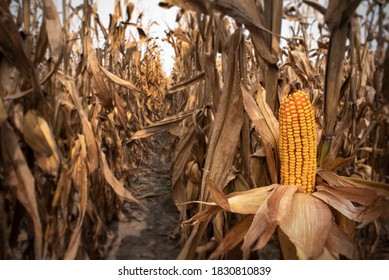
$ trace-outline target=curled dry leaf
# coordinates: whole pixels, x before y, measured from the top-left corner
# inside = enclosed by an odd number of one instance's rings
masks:
[[[87,205],[88,187],[88,172],[87,153],[85,137],[79,134],[77,139],[75,140],[73,148],[71,152],[71,158],[73,165],[72,164],[71,175],[72,181],[77,190],[79,197],[78,206],[77,204],[78,211],[78,215],[76,223],[71,235],[69,243],[63,259],[71,260],[76,258],[81,242],[82,225],[83,225],[86,212]]]
[[[207,177],[211,178],[221,189],[225,186],[228,173],[232,166],[240,135],[241,128],[243,123],[243,101],[240,86],[239,67],[237,54],[237,50],[240,44],[243,44],[243,37],[242,30],[237,30],[231,37],[228,42],[228,56],[226,61],[227,65],[226,82],[223,88],[218,109],[215,116],[215,120],[212,128],[212,132],[207,152],[207,156],[204,167],[206,171],[203,177],[202,188],[205,186]]]
[[[137,131],[132,135],[130,139],[127,143],[131,142],[134,140],[144,138],[152,135],[156,133],[161,131],[170,129],[178,125],[184,119],[192,115],[193,114],[193,110],[189,110],[191,111],[177,113],[176,115],[169,116],[162,120],[152,124],[143,129]]]
[[[1,144],[2,158],[6,172],[5,184],[9,186],[14,191],[19,202],[23,205],[33,221],[34,235],[34,246],[35,258],[38,259],[42,258],[42,248],[43,240],[41,219],[38,212],[37,199],[35,192],[35,180],[27,163],[24,155],[19,146],[19,140],[14,130],[8,122],[4,122],[1,126]]]
[[[260,206],[255,214],[254,218],[249,230],[245,236],[242,248],[245,257],[247,258],[251,247],[257,241],[256,249],[260,249],[267,243],[276,227],[277,223],[281,221],[287,215],[290,210],[291,205],[294,193],[297,191],[297,187],[293,186],[276,185],[274,189]]]
[[[24,126],[23,133],[24,139],[31,148],[36,152],[37,156],[37,164],[42,170],[48,174],[57,175],[60,165],[62,161],[62,157],[59,150],[55,139],[51,129],[48,124],[43,118],[39,116],[35,110],[29,110],[24,117]]]
[[[0,98],[0,127],[7,118],[8,117],[7,114],[4,104],[3,100],[4,99]]]
[[[336,252],[348,258],[349,259],[358,259],[358,254],[359,256],[357,245],[355,242],[348,237],[346,233],[345,233],[333,222],[330,230],[329,239],[328,237],[326,246],[330,252]]]
[[[64,34],[62,28],[57,10],[53,0],[43,0],[43,13],[45,22],[45,26],[47,31],[47,37],[51,52],[51,56],[53,59],[55,66],[51,71],[51,73],[54,73],[62,59],[65,46],[65,41]]]
[[[291,206],[288,210],[288,213],[279,222],[280,227],[296,247],[298,257],[301,259],[317,259],[323,251],[326,242],[330,232],[332,221],[332,215],[328,206],[313,196],[300,193],[296,193],[293,198]]]
[[[86,46],[87,44],[89,63],[88,68],[93,75],[95,83],[95,89],[96,95],[100,101],[102,106],[106,108],[111,109],[113,105],[112,100],[112,94],[104,80],[104,76],[99,64],[93,45],[92,40],[90,36],[86,36]]]
[[[273,183],[277,183],[278,178],[277,169],[277,165],[276,158],[277,160],[278,142],[278,122],[270,109],[267,104],[263,99],[265,95],[261,94],[263,90],[258,89],[258,93],[257,104],[252,95],[248,91],[246,87],[241,83],[241,88],[243,97],[243,101],[244,107],[248,115],[261,138],[264,144],[264,147],[266,158]]]
[[[372,205],[369,205],[369,207],[358,206],[354,206],[350,200],[342,198],[343,197],[338,197],[326,191],[318,191],[312,194],[337,210],[345,216],[354,221],[366,224],[366,223],[371,222],[379,218],[387,208],[384,205],[388,203],[380,198]]]
[[[50,156],[53,152],[48,142],[49,141],[53,141],[52,134],[46,134],[44,133],[51,130],[48,129],[48,125],[44,119],[37,115],[37,112],[34,110],[29,110],[25,115],[23,125],[24,123],[23,135],[25,140],[30,147],[37,153],[42,156]]]
[[[215,259],[231,250],[237,246],[243,239],[249,229],[254,217],[253,215],[247,215],[235,225],[229,231],[225,237],[219,244],[217,248],[213,252],[210,257],[210,259]]]
[[[35,92],[40,95],[42,94],[41,91],[38,78],[33,64],[31,60],[24,47],[24,42],[16,24],[13,19],[13,17],[9,10],[7,1],[0,1],[0,32],[2,35],[0,38],[0,50],[9,63],[15,66],[22,74],[25,78],[29,80]]]
[[[98,150],[94,134],[92,130],[91,124],[81,104],[81,101],[77,91],[74,83],[70,81],[66,80],[64,83],[72,99],[75,106],[80,117],[84,135],[86,139],[88,154],[89,166],[89,170],[92,174],[98,167],[99,161],[98,154]]]
[[[169,88],[167,92],[168,94],[172,94],[176,92],[180,91],[201,81],[204,80],[205,76],[205,73],[201,73],[201,74],[187,80],[183,81],[176,85]]]
[[[100,68],[103,73],[112,81],[122,86],[134,91],[144,94],[144,92],[139,89],[134,85],[130,82],[121,78],[116,75],[112,73],[104,67],[100,65],[99,66]]]
[[[125,188],[123,183],[118,180],[117,180],[112,171],[109,167],[106,158],[105,154],[101,151],[100,150],[100,155],[101,163],[103,170],[104,176],[109,185],[110,185],[117,195],[123,199],[134,202],[139,205],[142,206],[144,205],[138,200],[126,189]]]

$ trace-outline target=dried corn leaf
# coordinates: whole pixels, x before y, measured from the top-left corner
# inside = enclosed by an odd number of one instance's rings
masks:
[[[19,146],[19,140],[16,135],[14,130],[8,122],[4,122],[1,127],[1,144],[2,158],[7,175],[4,182],[14,191],[19,202],[23,205],[33,221],[34,233],[34,251],[36,260],[42,258],[42,227],[37,204],[37,198],[35,194],[35,180],[27,163],[24,155]]]
[[[349,259],[357,259],[359,254],[358,255],[358,250],[357,246],[354,241],[349,238],[335,223],[332,223],[328,240],[326,245],[329,249],[330,251],[339,253],[340,254],[348,258]]]
[[[325,13],[325,20],[328,25],[332,28],[334,28],[341,24],[343,22],[350,18],[358,6],[361,2],[361,0],[330,0],[328,4],[328,6]]]
[[[188,161],[191,156],[191,151],[195,143],[195,137],[194,126],[192,125],[188,127],[184,137],[180,142],[176,149],[173,162],[172,163],[172,198],[183,216],[185,212],[185,208],[180,204],[186,202],[185,197],[186,199],[186,191],[184,183],[180,180],[185,169],[186,165]]]
[[[143,206],[143,204],[138,200],[126,189],[125,190],[124,184],[117,179],[116,178],[111,170],[108,165],[105,154],[101,151],[100,150],[100,154],[101,164],[103,169],[104,177],[108,184],[110,185],[117,195],[123,199],[133,202],[141,206]]]
[[[222,188],[221,188],[218,186],[216,184],[211,178],[207,178],[207,182],[206,185],[210,192],[211,197],[214,202],[225,210],[227,211],[231,211],[226,195],[223,193]]]
[[[373,204],[378,199],[378,195],[376,191],[371,189],[365,189],[353,187],[344,186],[340,187],[334,187],[322,185],[318,185],[317,188],[318,191],[321,190],[325,191],[339,197],[346,199],[350,201],[356,202],[364,206],[369,206]]]
[[[104,67],[100,65],[99,66],[100,68],[103,73],[112,81],[120,85],[129,89],[140,93],[145,94],[144,92],[139,89],[134,85],[130,82],[121,78],[116,75],[112,73]]]
[[[287,215],[281,219],[280,226],[282,230],[296,247],[298,257],[301,259],[316,259],[321,255],[325,244],[330,232],[332,220],[332,215],[330,210],[326,204],[312,196],[300,193],[295,193]]]
[[[98,154],[98,150],[94,134],[92,130],[91,123],[90,123],[86,114],[81,104],[80,98],[77,93],[76,87],[74,83],[70,81],[63,81],[72,99],[75,106],[80,117],[84,135],[86,139],[87,146],[88,152],[89,172],[92,173],[98,168],[99,162]]]
[[[56,174],[60,164],[61,164],[61,155],[58,148],[57,144],[51,129],[48,124],[43,118],[39,116],[35,110],[29,110],[26,114],[24,118],[24,128],[23,135],[25,140],[33,149],[36,152],[41,156],[50,156],[49,163],[49,168],[43,168],[50,174]]]
[[[166,118],[162,120],[152,124],[143,129],[139,130],[133,134],[127,143],[128,143],[134,140],[144,138],[152,135],[158,132],[165,130],[170,129],[176,126],[184,119],[192,115],[193,114],[193,110],[178,113],[175,115],[166,117]]]
[[[355,177],[348,177],[340,176],[341,179],[351,185],[362,188],[368,188],[375,189],[377,192],[379,194],[386,197],[389,197],[389,184],[387,184],[380,182],[370,181]]]
[[[100,101],[102,106],[109,109],[113,107],[112,100],[112,96],[110,91],[107,85],[104,80],[104,76],[99,63],[93,47],[93,44],[90,36],[86,36],[85,39],[86,46],[87,48],[89,61],[88,70],[90,70],[93,75],[95,83],[95,87],[96,95]]]
[[[6,120],[8,116],[7,115],[6,109],[2,98],[0,96],[0,126],[2,125],[5,120]]]
[[[272,233],[275,229],[276,223],[282,220],[289,213],[293,198],[294,195],[297,190],[297,186],[291,186],[277,185],[274,189],[264,201],[257,210],[250,228],[245,236],[242,247],[241,247],[245,257],[247,258],[251,246],[257,241],[256,249],[259,249],[265,245],[270,238]]]
[[[62,58],[65,45],[65,40],[60,21],[59,16],[54,3],[53,0],[43,0],[43,14],[45,22],[47,33],[48,41],[50,48],[51,52],[51,56],[56,66],[58,66]]]
[[[269,195],[277,185],[275,184],[270,186],[258,188],[240,192],[234,192],[228,195],[227,196],[231,212],[235,213],[246,214],[255,214],[262,203],[266,200]]]
[[[41,91],[38,78],[33,64],[31,60],[24,47],[24,43],[17,26],[14,21],[12,15],[9,10],[7,1],[0,1],[0,34],[3,34],[0,37],[0,51],[4,56],[10,64],[14,65],[23,75],[23,76],[29,80],[34,89],[35,93],[41,94]]]
[[[275,118],[267,104],[262,97],[265,95],[260,95],[258,98],[258,105],[257,104],[252,96],[248,91],[245,86],[241,85],[244,106],[247,113],[258,133],[263,141],[266,158],[268,164],[271,177],[273,183],[277,183],[278,177],[276,160],[277,156],[278,146],[278,137],[279,133],[278,122]],[[260,108],[257,106],[260,104]]]
[[[254,215],[248,215],[241,220],[229,230],[227,234],[222,241],[218,246],[215,251],[211,254],[210,259],[215,259],[231,250],[237,246],[243,239],[247,232],[253,220]]]
[[[239,1],[235,0],[221,0],[223,1],[218,1],[212,4],[218,9],[222,11],[231,16],[239,22],[244,24],[250,32],[256,49],[259,55],[266,61],[271,64],[275,64],[277,61],[276,50],[272,50],[271,44],[270,47],[267,41],[267,35],[271,34],[277,36],[281,35],[274,33],[268,29],[263,26],[258,9],[255,2],[250,0]]]
[[[207,177],[211,178],[220,188],[224,187],[227,181],[227,175],[232,166],[236,151],[243,121],[243,103],[242,96],[239,84],[240,79],[238,70],[239,68],[237,51],[240,44],[243,43],[243,37],[242,30],[238,30],[231,37],[228,42],[228,47],[226,64],[227,66],[224,75],[226,79],[215,118],[215,121],[212,127],[212,132],[207,152],[207,156],[205,164],[206,175],[203,177],[202,186],[205,186]]]
[[[176,92],[180,91],[197,83],[205,79],[205,73],[201,73],[201,74],[187,80],[180,82],[176,85],[169,88],[167,92],[168,94],[172,94]]]
[[[366,224],[375,220],[386,211],[387,206],[384,206],[388,204],[384,200],[378,199],[372,204],[368,207],[362,206],[354,206],[352,202],[347,199],[340,197],[338,197],[326,191],[322,190],[320,191],[315,191],[312,195],[320,199],[337,210],[341,213],[348,218],[358,222]]]
[[[24,117],[24,123],[23,121],[24,126],[23,133],[24,139],[31,148],[41,156],[50,156],[53,152],[50,147],[46,138],[45,132],[42,130],[48,130],[44,126],[49,126],[44,119],[37,115],[37,112],[34,110],[29,110]],[[52,133],[47,135],[48,138],[52,137]]]
[[[79,134],[77,139],[71,152],[71,159],[73,163],[71,171],[71,175],[72,181],[78,193],[79,198],[77,207],[78,209],[78,214],[77,221],[71,235],[70,239],[69,244],[65,253],[64,258],[68,260],[75,259],[77,255],[81,241],[81,236],[82,228],[86,211],[88,191],[88,171],[87,154],[85,137]]]

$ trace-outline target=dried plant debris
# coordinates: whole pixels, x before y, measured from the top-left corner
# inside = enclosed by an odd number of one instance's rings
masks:
[[[158,6],[166,10],[178,6],[175,28],[167,30],[163,40],[174,49],[175,59],[170,77],[163,71],[162,54],[158,39],[149,35],[149,26],[142,26],[141,13],[137,15],[136,2],[116,1],[107,27],[102,22],[94,1],[85,1],[77,7],[64,0],[62,15],[52,0],[37,1],[0,1],[0,54],[0,259],[97,259],[115,256],[113,247],[121,258],[137,258],[135,254],[126,256],[116,243],[112,245],[112,224],[119,223],[118,229],[135,224],[134,219],[157,223],[151,208],[166,209],[158,204],[170,199],[178,210],[167,209],[166,225],[159,224],[154,228],[173,230],[172,253],[156,254],[160,241],[142,240],[150,253],[137,257],[143,259],[173,258],[184,259],[272,259],[388,259],[389,181],[389,164],[388,31],[387,3],[383,1],[351,1],[331,0],[326,7],[319,1],[255,1],[251,0],[191,1],[161,1]],[[299,186],[280,185],[280,134],[289,130],[279,128],[279,106],[286,97],[297,90],[304,92],[311,103],[316,126],[317,164],[312,170],[315,181],[312,193],[307,195]],[[170,176],[162,186],[139,183],[145,178],[163,176]],[[129,247],[138,237],[119,235]],[[149,232],[144,238],[157,239],[159,234]],[[281,34],[287,28],[290,35]]]

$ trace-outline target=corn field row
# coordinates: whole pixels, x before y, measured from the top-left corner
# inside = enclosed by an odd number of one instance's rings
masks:
[[[177,28],[166,31],[166,40],[175,51],[175,61],[171,76],[167,77],[163,70],[161,51],[156,39],[148,36],[147,30],[133,14],[136,4],[129,1],[116,1],[108,26],[103,26],[94,1],[86,0],[77,7],[70,1],[62,1],[62,15],[53,0],[0,1],[0,259],[95,259],[101,257],[108,223],[119,217],[125,202],[142,206],[142,194],[133,193],[128,179],[134,169],[146,167],[149,157],[159,157],[152,152],[160,131],[168,131],[170,136],[165,140],[171,156],[171,197],[179,211],[180,247],[179,259],[254,259],[270,257],[263,254],[267,248],[279,247],[282,259],[389,259],[389,89],[388,6],[386,1],[331,0],[324,4],[320,1],[245,0],[189,1],[172,0],[158,3],[161,8],[181,7],[176,18]],[[297,154],[285,154],[283,147],[292,145],[290,140],[281,145],[280,141],[286,137],[280,105],[296,90],[312,104],[312,121],[316,135],[310,143],[311,151],[317,151],[311,162],[313,186],[308,191],[281,174],[281,170],[292,170],[291,163],[281,169],[282,161]],[[291,36],[281,35],[282,26],[287,20]]]

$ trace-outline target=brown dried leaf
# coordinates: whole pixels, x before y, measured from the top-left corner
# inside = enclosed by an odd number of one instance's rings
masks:
[[[377,190],[378,194],[383,195],[381,196],[389,197],[389,184],[374,181],[366,180],[360,178],[354,177],[350,177],[340,176],[341,180],[342,180],[354,186],[364,188],[369,188]]]
[[[93,47],[93,44],[90,36],[86,36],[85,39],[86,46],[87,46],[89,62],[88,69],[92,72],[95,82],[96,88],[95,86],[96,95],[100,101],[102,106],[109,109],[113,107],[112,100],[112,96],[110,91],[107,85],[104,80],[104,75],[102,71]]]
[[[280,227],[290,240],[296,246],[297,254],[300,259],[317,259],[323,251],[325,243],[330,232],[332,220],[332,215],[328,206],[321,201],[310,195],[299,193],[295,193],[291,206],[288,210],[288,214],[280,220]]]
[[[358,253],[358,248],[354,241],[349,238],[346,233],[345,233],[334,223],[332,223],[331,229],[327,241],[326,247],[328,247],[330,251],[338,253],[348,258],[349,259],[357,259],[359,254]]]
[[[39,116],[35,110],[29,110],[24,117],[24,128],[23,135],[25,140],[31,147],[40,157],[40,165],[45,172],[46,170],[48,174],[56,175],[61,163],[61,156],[55,139],[51,129],[48,124],[43,118]],[[51,156],[45,160],[41,157]]]
[[[350,186],[334,187],[322,185],[318,185],[317,188],[318,191],[325,191],[334,195],[338,197],[346,199],[355,202],[364,206],[368,206],[374,204],[374,203],[378,198],[377,192],[375,190],[358,188]]]
[[[56,65],[55,69],[58,66],[62,58],[65,45],[65,40],[60,21],[59,16],[54,3],[53,0],[43,0],[43,14],[46,26],[48,41],[50,48],[51,52],[51,56]]]
[[[237,246],[243,239],[247,232],[253,220],[254,215],[248,215],[241,220],[229,230],[227,234],[222,241],[218,246],[215,251],[211,254],[210,259],[215,259],[231,250]]]
[[[240,78],[238,68],[239,70],[238,57],[237,52],[239,44],[243,43],[243,37],[242,30],[238,30],[229,38],[228,46],[226,66],[225,72],[223,76],[226,77],[226,82],[224,85],[220,101],[212,128],[212,131],[207,152],[207,156],[204,168],[206,171],[202,183],[202,190],[205,185],[207,177],[211,178],[221,189],[225,186],[228,174],[231,168],[235,156],[238,143],[243,122],[243,103],[242,96],[239,84]]]
[[[267,104],[263,99],[263,95],[258,96],[258,105],[255,101],[252,95],[251,95],[243,84],[241,84],[241,88],[243,97],[243,101],[245,109],[248,115],[261,138],[264,144],[266,159],[268,164],[271,177],[273,183],[277,183],[278,177],[276,161],[278,148],[278,137],[279,133],[278,122],[275,118]],[[260,104],[260,108],[257,106]]]
[[[24,139],[31,148],[37,153],[42,156],[49,156],[53,153],[46,139],[46,136],[42,130],[42,126],[48,126],[44,119],[39,116],[35,110],[29,110],[24,117],[24,123],[23,121],[24,126],[23,133]],[[48,135],[49,137],[53,135]]]
[[[333,172],[324,169],[318,168],[316,173],[327,182],[330,186],[341,187],[347,186],[350,187],[354,187],[366,190],[366,194],[368,189],[375,190],[377,195],[389,198],[389,184],[385,184],[385,183],[366,180],[361,179],[356,177],[350,177],[340,176]]]
[[[91,123],[90,123],[86,114],[81,104],[80,98],[76,89],[74,82],[66,80],[64,83],[72,99],[75,106],[80,117],[84,135],[86,139],[87,146],[88,152],[89,168],[89,172],[92,173],[98,168],[99,162],[98,154],[98,150],[94,134],[92,130]]]
[[[290,50],[290,58],[294,63],[294,65],[298,68],[300,72],[304,74],[308,82],[315,80],[316,76],[315,70],[314,69],[309,60],[309,58],[306,54],[306,53],[296,50],[292,50],[291,52]],[[310,84],[306,84],[307,87]]]
[[[33,64],[31,60],[24,47],[24,43],[22,38],[19,32],[18,27],[15,23],[12,15],[9,10],[7,1],[0,1],[0,33],[3,36],[0,36],[0,51],[4,56],[10,64],[14,65],[23,75],[23,76],[29,80],[33,88],[36,93],[41,94],[41,91],[38,78]]]
[[[76,259],[81,240],[82,227],[86,211],[88,190],[88,169],[87,154],[85,137],[79,134],[77,140],[75,140],[74,146],[71,152],[71,159],[73,163],[71,171],[71,175],[72,181],[79,195],[78,205],[78,214],[77,221],[71,235],[69,243],[63,259],[69,260]]]
[[[234,213],[247,214],[255,214],[258,210],[258,209],[277,185],[275,184],[270,186],[266,187],[257,188],[245,191],[239,192],[234,192],[228,195],[227,195],[230,211]]]
[[[337,26],[348,19],[350,17],[351,17],[354,12],[358,6],[360,4],[361,0],[330,0],[327,8],[325,14],[325,20],[328,25],[332,28]]]
[[[42,258],[42,227],[37,204],[37,199],[35,193],[35,180],[29,168],[24,155],[19,146],[19,140],[16,135],[14,130],[8,122],[4,122],[1,126],[1,144],[2,158],[7,176],[5,182],[10,187],[15,191],[17,198],[26,209],[27,213],[30,215],[33,222],[34,230],[34,248],[35,258],[38,259]]]
[[[133,141],[134,140],[144,138],[152,135],[155,133],[165,130],[170,129],[178,125],[184,119],[192,115],[193,114],[193,110],[189,110],[191,111],[181,112],[176,114],[172,116],[169,116],[162,120],[152,124],[143,129],[136,131],[132,136],[127,142],[128,143]]]
[[[227,211],[231,211],[226,195],[223,193],[222,188],[221,188],[218,186],[216,184],[211,178],[207,178],[206,182],[207,180],[206,186],[209,188],[212,200],[218,205],[222,208]]]
[[[341,157],[337,158],[336,159],[329,162],[326,161],[324,162],[322,167],[325,169],[335,172],[339,169],[343,167],[347,166],[354,162],[355,162],[356,158],[355,157],[343,158],[339,158]]]
[[[178,180],[178,179],[183,173],[189,158],[190,158],[192,148],[195,142],[195,133],[193,124],[187,128],[184,138],[183,138],[180,142],[175,152],[174,159],[172,165],[172,184],[174,188],[174,186]]]
[[[173,86],[168,89],[167,94],[172,94],[176,92],[180,91],[197,83],[205,79],[205,73],[202,73],[198,75],[187,80],[179,82],[177,85]]]
[[[380,199],[374,202],[374,204],[367,207],[363,206],[358,207],[353,205],[349,200],[344,198],[338,197],[324,190],[320,190],[313,193],[312,195],[320,199],[337,210],[348,218],[354,221],[362,223],[366,223],[371,222],[377,219],[386,209],[384,201]]]
[[[36,44],[35,51],[35,56],[34,63],[36,64],[40,63],[44,60],[47,48],[48,48],[48,42],[46,26],[45,20],[43,20],[40,28],[39,33]]]
[[[275,64],[277,61],[277,56],[275,55],[277,51],[272,49],[271,44],[269,47],[267,35],[271,34],[277,36],[281,36],[273,32],[263,26],[262,21],[255,2],[248,0],[241,1],[233,0],[222,0],[212,3],[217,9],[233,17],[237,21],[244,24],[250,32],[253,39],[254,45],[260,56],[270,64]]]
[[[7,114],[4,104],[3,100],[0,96],[0,127],[7,118],[8,117]]]
[[[310,6],[321,13],[322,14],[324,15],[326,11],[326,8],[320,5],[318,2],[314,1],[307,0],[303,0],[303,2],[309,6]]]
[[[244,239],[242,249],[245,257],[247,258],[250,248],[258,239],[258,243],[256,249],[262,248],[267,242],[271,236],[269,231],[274,231],[277,223],[283,219],[289,212],[295,192],[297,191],[297,187],[295,186],[276,185],[274,189],[260,206],[255,215],[252,223]]]
[[[134,85],[130,82],[121,78],[116,75],[112,73],[104,67],[100,65],[99,66],[100,68],[105,75],[112,81],[120,85],[129,89],[140,93],[145,94],[144,92],[139,89]]]
[[[122,198],[129,201],[134,202],[139,205],[143,207],[143,204],[138,200],[126,189],[125,188],[123,183],[118,180],[117,180],[112,171],[109,167],[106,158],[105,154],[100,149],[100,155],[101,163],[103,170],[104,176],[109,185],[110,185],[117,195]]]

